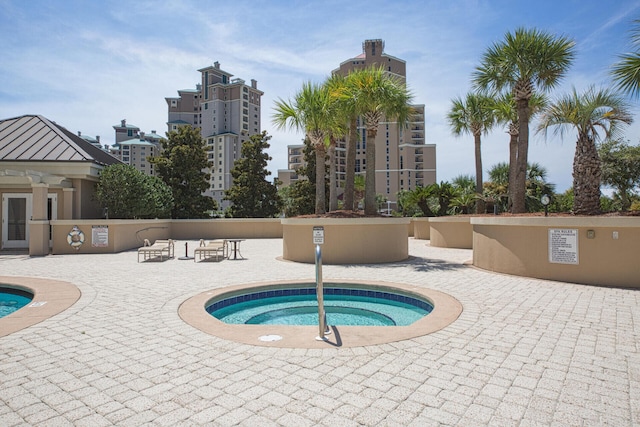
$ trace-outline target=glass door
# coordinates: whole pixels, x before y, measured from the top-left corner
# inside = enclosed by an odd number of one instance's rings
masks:
[[[29,234],[28,221],[30,218],[32,210],[32,195],[27,193],[6,194],[2,196],[2,207],[3,211],[2,220],[2,248],[28,248],[29,238]]]

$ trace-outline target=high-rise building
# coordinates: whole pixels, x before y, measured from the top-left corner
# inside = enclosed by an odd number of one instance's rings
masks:
[[[425,131],[424,104],[413,104],[414,113],[410,119],[408,128],[399,127],[397,122],[382,121],[379,126],[375,142],[376,146],[376,193],[381,194],[387,198],[391,209],[396,209],[397,193],[401,190],[410,190],[436,182],[436,144],[425,144]],[[364,40],[362,53],[341,63],[332,73],[346,76],[350,71],[371,67],[382,67],[386,72],[394,75],[406,83],[406,62],[384,52],[384,40]],[[303,164],[302,145],[290,145],[288,149],[288,169],[279,171],[279,179],[284,183],[291,183],[298,179],[295,170]],[[358,129],[359,137],[356,148],[356,174],[363,174],[367,168],[365,156],[366,146],[366,131],[363,120],[358,120]],[[339,192],[345,179],[346,141],[338,141],[336,153]]]
[[[175,130],[180,126],[188,125],[199,129],[207,147],[208,159],[212,162],[210,188],[206,193],[217,201],[222,210],[229,206],[230,202],[224,200],[225,191],[232,186],[232,178],[230,172],[236,160],[240,157],[242,144],[252,136],[261,132],[261,97],[264,93],[258,89],[256,80],[252,79],[249,86],[244,81],[221,69],[219,63],[215,61],[214,65],[197,70],[201,73],[201,83],[197,85],[195,90],[190,89],[178,90],[178,98],[166,98],[168,109],[168,130]]]
[[[124,163],[133,166],[138,170],[148,175],[155,176],[154,165],[149,162],[147,158],[159,155],[161,149],[160,142],[162,137],[153,130],[149,133],[141,132],[139,127],[127,123],[124,118],[119,125],[114,125],[115,135],[115,143],[109,149],[110,153]]]

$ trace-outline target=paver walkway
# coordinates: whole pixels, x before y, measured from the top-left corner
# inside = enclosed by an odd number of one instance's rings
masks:
[[[324,266],[323,279],[380,280],[426,287],[448,293],[463,303],[464,311],[458,320],[439,332],[410,340],[369,347],[313,349],[284,349],[238,344],[205,334],[180,320],[177,313],[180,303],[207,289],[268,280],[314,280],[314,266],[280,261],[283,240],[275,239],[243,241],[242,252],[247,260],[204,263],[174,259],[161,263],[136,263],[136,252],[102,255],[70,255],[35,258],[0,254],[0,275],[45,277],[72,282],[83,292],[77,304],[53,318],[0,339],[0,426],[44,425],[61,426],[151,425],[164,426],[186,425],[383,426],[407,425],[422,426],[640,426],[640,291],[544,281],[489,273],[461,264],[471,258],[471,251],[431,248],[426,241],[409,239],[411,259],[405,262],[380,265]]]

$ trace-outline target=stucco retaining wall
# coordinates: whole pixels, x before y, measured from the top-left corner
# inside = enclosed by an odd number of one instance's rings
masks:
[[[324,226],[324,243],[321,248],[323,264],[347,264],[380,263],[400,261],[408,258],[408,225],[411,221],[407,218],[322,219],[310,218],[308,219],[283,219],[283,258],[292,261],[308,263],[315,263],[315,245],[313,241],[313,226]]]
[[[492,271],[522,276],[584,284],[640,288],[640,218],[634,217],[603,218],[575,217],[570,218],[556,217],[514,217],[510,218],[490,217],[477,217],[470,220],[473,227],[473,264],[477,267]],[[574,248],[569,245],[568,250],[573,257],[574,251],[577,263],[567,263],[550,262],[550,230],[576,230],[569,233],[578,237]]]
[[[430,242],[431,246],[448,248],[473,249],[473,228],[470,221],[472,217],[464,216],[446,216],[444,217],[433,217],[429,218],[430,232]]]

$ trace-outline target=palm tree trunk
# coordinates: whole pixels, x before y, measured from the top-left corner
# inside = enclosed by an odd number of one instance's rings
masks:
[[[329,211],[334,211],[338,209],[337,185],[336,172],[336,138],[332,135],[330,136],[329,155],[329,180],[330,184],[329,205]]]
[[[576,147],[573,165],[573,179],[574,201],[573,210],[575,214],[582,215],[594,215],[600,213],[600,198],[601,166],[595,143],[593,139],[586,136],[579,136]]]
[[[526,192],[526,173],[528,158],[529,132],[529,115],[528,98],[519,98],[517,101],[517,107],[519,127],[517,150],[516,173],[514,183],[513,198],[512,213],[522,213],[526,212],[525,198]]]
[[[476,213],[478,214],[485,213],[485,206],[484,201],[481,197],[483,193],[483,174],[482,165],[481,142],[481,134],[477,131],[474,135],[475,157],[476,179],[476,187],[475,191],[479,197],[478,197],[476,205]]]
[[[354,184],[355,178],[356,151],[357,137],[357,119],[355,115],[350,119],[349,128],[349,132],[346,150],[346,169],[344,195],[344,209],[349,210],[355,210],[354,201],[355,188]]]
[[[325,190],[325,179],[326,151],[323,140],[314,145],[316,156],[316,189],[315,212],[317,214],[324,214],[326,211],[325,199],[326,195]]]
[[[376,195],[376,160],[375,141],[377,133],[377,126],[375,127],[367,125],[366,156],[365,192],[364,208],[366,215],[373,215],[377,214]]]
[[[509,135],[510,135],[509,150],[509,164],[508,187],[508,194],[507,209],[511,212],[513,203],[515,186],[518,148],[518,126],[517,122],[512,122],[510,126]]]

